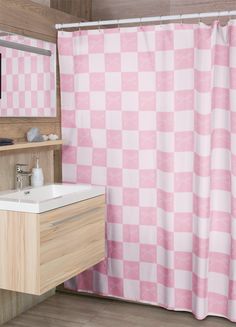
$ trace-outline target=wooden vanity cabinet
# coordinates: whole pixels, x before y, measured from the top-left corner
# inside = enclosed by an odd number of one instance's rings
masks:
[[[101,195],[96,197],[69,205],[53,210],[37,214],[33,213],[6,211],[0,211],[0,288],[25,293],[40,295],[60,284],[104,259],[105,255],[105,196]]]

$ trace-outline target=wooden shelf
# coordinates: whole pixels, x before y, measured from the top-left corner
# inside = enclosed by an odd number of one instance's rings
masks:
[[[52,141],[34,142],[28,142],[16,143],[12,145],[2,146],[0,146],[0,152],[7,151],[21,150],[26,149],[44,147],[48,147],[62,145],[64,141],[60,140],[54,140],[56,141]]]

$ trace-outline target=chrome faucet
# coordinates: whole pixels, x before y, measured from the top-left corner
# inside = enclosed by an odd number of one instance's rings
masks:
[[[18,190],[22,190],[24,186],[25,183],[24,182],[26,176],[28,179],[28,187],[29,185],[29,177],[33,176],[31,175],[33,174],[29,171],[22,170],[24,169],[22,168],[27,167],[27,164],[16,164],[16,189]]]

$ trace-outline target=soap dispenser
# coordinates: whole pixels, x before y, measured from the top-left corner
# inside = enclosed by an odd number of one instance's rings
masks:
[[[34,168],[32,170],[31,184],[34,188],[35,187],[43,186],[44,182],[44,178],[42,168],[39,167],[39,159],[37,156],[36,160],[36,164]]]

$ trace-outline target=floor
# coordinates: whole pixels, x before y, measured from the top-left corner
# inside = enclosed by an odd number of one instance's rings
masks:
[[[234,326],[236,325],[222,318],[209,317],[203,321],[198,321],[189,313],[176,312],[170,311],[160,308],[145,305],[135,304],[105,299],[101,299],[92,297],[61,293],[57,292],[56,295],[48,299],[42,303],[36,306],[4,325],[6,327],[14,327],[18,326],[25,327],[102,327],[181,327],[222,327]]]

